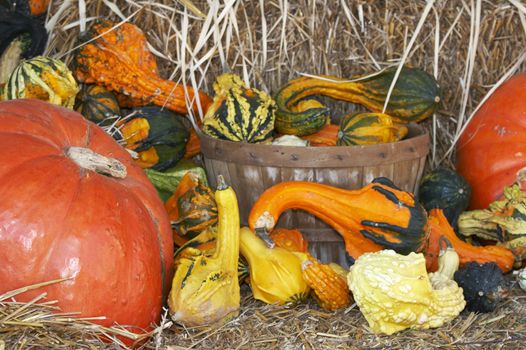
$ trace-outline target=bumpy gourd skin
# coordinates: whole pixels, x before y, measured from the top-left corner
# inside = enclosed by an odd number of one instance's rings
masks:
[[[207,325],[225,321],[237,315],[240,304],[240,293],[238,279],[239,237],[239,214],[236,196],[232,188],[221,188],[222,177],[219,181],[220,185],[214,196],[218,207],[218,219],[217,240],[215,253],[211,256],[207,256],[201,250],[190,247],[180,254],[176,262],[176,271],[173,281],[168,303],[172,317],[176,321],[189,326]]]
[[[391,250],[384,250],[379,252],[365,254],[359,258],[351,268],[348,277],[348,283],[357,304],[375,333],[391,334],[408,328],[423,329],[438,327],[458,316],[465,306],[465,302],[462,289],[447,275],[456,268],[447,267],[441,272],[426,274],[425,260],[422,254],[411,253],[406,256],[398,254]],[[458,258],[453,262],[458,268]]]
[[[312,288],[313,293],[320,307],[327,310],[337,310],[349,306],[352,300],[345,278],[345,275],[341,275],[338,270],[334,269],[331,265],[322,263],[308,254],[297,253],[295,254],[305,256],[302,265],[303,276],[308,285]]]
[[[526,258],[526,192],[522,190],[520,185],[515,184],[504,189],[504,197],[491,203],[487,209],[468,211],[462,213],[459,218],[458,224],[460,234],[464,236],[476,236],[485,239],[499,242],[498,244],[511,250],[516,258],[516,265],[520,266],[521,261]]]
[[[75,57],[75,71],[76,77],[80,82],[104,85],[108,90],[125,95],[134,101],[133,105],[146,105],[151,103],[185,115],[188,111],[185,94],[187,91],[192,104],[191,108],[196,115],[199,111],[198,104],[194,101],[196,93],[193,89],[171,81],[162,79],[158,74],[154,55],[149,51],[144,33],[136,26],[130,23],[125,23],[115,28],[116,24],[108,20],[102,20],[94,24],[81,38],[84,43],[79,49]],[[205,93],[198,91],[199,101],[204,113],[212,101]]]

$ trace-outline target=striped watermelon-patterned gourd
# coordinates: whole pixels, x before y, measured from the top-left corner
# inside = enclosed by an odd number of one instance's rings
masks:
[[[246,87],[241,78],[233,74],[227,73],[218,77],[214,85],[215,97],[205,116],[202,129],[204,133],[215,138],[232,141],[254,143],[262,143],[270,141],[274,127],[274,117],[275,103],[267,94],[259,90]]]
[[[389,115],[381,113],[355,113],[344,116],[341,121],[337,139],[337,146],[364,145],[369,145],[383,143],[394,142],[399,140],[406,136],[408,131],[407,127],[399,124],[395,124]]]

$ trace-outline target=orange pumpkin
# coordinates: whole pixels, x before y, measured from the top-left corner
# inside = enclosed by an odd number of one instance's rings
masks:
[[[28,301],[46,291],[49,300],[57,300],[62,312],[80,312],[80,316],[105,316],[107,319],[95,321],[106,326],[115,324],[136,326],[135,331],[147,330],[154,323],[159,321],[164,298],[168,291],[173,273],[173,242],[167,214],[153,186],[140,168],[135,165],[130,155],[100,128],[73,111],[37,100],[14,100],[0,102],[0,150],[3,159],[0,166],[0,262],[0,294],[24,286],[60,278],[72,277],[67,281],[23,293],[16,297],[20,301]]]
[[[502,195],[504,188],[514,183],[518,171],[526,166],[526,72],[513,77],[498,88],[478,111],[469,123],[460,138],[457,148],[457,170],[468,182],[471,186],[472,190],[470,209],[483,209]]]

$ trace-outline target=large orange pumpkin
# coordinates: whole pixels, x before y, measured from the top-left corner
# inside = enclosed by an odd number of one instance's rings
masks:
[[[500,197],[505,187],[513,183],[516,179],[516,173],[526,165],[526,72],[514,76],[500,86],[478,111],[470,122],[459,140],[457,151],[457,170],[468,181],[472,188],[472,195],[469,209],[478,209],[485,208],[493,201]]]
[[[100,128],[73,111],[36,100],[13,100],[0,103],[0,269],[0,294],[23,286],[61,278],[74,277],[70,280],[22,294],[16,299],[26,301],[45,291],[49,300],[58,300],[62,311],[81,312],[81,316],[107,316],[102,325],[130,325],[145,329],[159,320],[163,301],[163,293],[167,294],[173,272],[172,264],[173,246],[171,230],[167,215],[154,187],[125,150]],[[84,167],[91,162],[81,163],[78,155],[85,149],[93,150],[92,157],[100,155],[110,160],[114,175],[104,175]]]

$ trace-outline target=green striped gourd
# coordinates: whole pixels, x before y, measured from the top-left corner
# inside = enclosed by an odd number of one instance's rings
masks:
[[[395,124],[389,115],[380,113],[354,113],[345,116],[341,121],[337,138],[337,146],[364,145],[369,145],[382,143],[395,142],[406,136],[408,131],[407,127],[399,124]]]
[[[405,123],[421,121],[433,114],[441,98],[440,88],[434,77],[419,69],[404,66],[401,71],[390,97],[389,102],[385,111],[383,109],[390,86],[394,78],[396,67],[391,67],[369,76],[352,80],[348,80],[332,76],[310,77],[302,77],[291,81],[281,88],[275,96],[277,106],[275,126],[278,132],[282,134],[308,135],[314,133],[323,127],[327,120],[327,108],[323,106],[318,106],[294,112],[294,107],[301,101],[310,96],[325,96],[340,100],[359,104],[374,112],[382,112],[391,116],[399,122]]]

